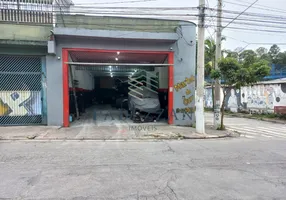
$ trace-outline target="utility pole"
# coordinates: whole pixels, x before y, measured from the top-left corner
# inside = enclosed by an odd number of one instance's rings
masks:
[[[218,0],[217,22],[216,43],[216,52],[215,69],[218,69],[218,63],[221,58],[221,46],[222,28],[222,0]],[[215,101],[214,116],[214,126],[216,129],[220,126],[221,122],[220,114],[221,96],[221,91],[220,80],[216,79],[218,80],[215,80],[214,100]]]
[[[197,90],[196,107],[196,131],[199,133],[204,134],[205,132],[204,108],[204,64],[205,66],[204,57],[205,47],[204,43],[205,37],[205,0],[199,0],[199,12],[198,33],[198,44],[197,65],[197,85],[196,92]]]

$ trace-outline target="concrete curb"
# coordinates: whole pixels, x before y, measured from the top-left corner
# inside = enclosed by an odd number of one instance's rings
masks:
[[[286,120],[285,122],[273,119],[265,118],[260,118],[248,116],[245,116],[241,115],[243,116],[232,114],[226,114],[226,116],[235,117],[242,118],[253,119],[257,120],[270,122],[273,123],[282,124],[286,124]]]
[[[241,118],[253,119],[257,120],[270,122],[280,124],[286,124],[286,121],[280,120],[271,119],[267,118],[260,118],[249,116],[241,115],[233,113],[229,114],[230,113],[225,113],[225,116],[227,116]],[[212,113],[214,112],[208,111],[205,112]]]
[[[172,140],[181,140],[200,139],[211,139],[230,138],[235,138],[235,136],[233,136],[230,134],[227,134],[223,135],[214,135],[194,136],[184,136],[168,138],[161,137],[151,137],[131,138],[124,138],[104,139],[84,138],[77,138],[79,139],[71,138],[29,138],[0,138],[0,141],[120,141],[118,142],[123,141],[153,141]]]

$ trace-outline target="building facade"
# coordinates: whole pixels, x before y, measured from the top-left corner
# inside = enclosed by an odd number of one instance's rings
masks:
[[[9,18],[0,19],[6,23],[0,23],[0,29],[5,31],[0,37],[0,125],[17,125],[38,124],[62,126],[66,127],[70,125],[71,95],[70,88],[77,88],[94,93],[95,76],[106,73],[99,70],[98,66],[106,69],[110,63],[114,64],[114,74],[116,74],[115,64],[118,69],[118,73],[133,64],[137,66],[135,73],[139,69],[147,71],[147,68],[158,75],[159,89],[164,90],[168,93],[168,124],[183,125],[192,125],[195,120],[194,114],[195,108],[195,77],[196,25],[190,22],[182,21],[134,18],[75,15],[63,13],[54,13],[44,9],[39,18],[31,19],[23,12],[22,16],[16,15],[16,23]],[[1,13],[8,13],[9,8],[1,8]],[[92,71],[90,67],[96,67],[96,71]],[[47,7],[54,2],[48,1]]]

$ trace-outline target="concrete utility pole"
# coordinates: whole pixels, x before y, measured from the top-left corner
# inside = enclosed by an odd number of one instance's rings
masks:
[[[196,92],[197,90],[196,106],[196,131],[203,134],[205,133],[205,129],[204,110],[204,64],[205,66],[204,59],[204,52],[205,47],[204,43],[205,35],[205,26],[204,28],[205,20],[205,0],[199,0],[199,13],[198,34],[198,44],[197,65],[197,85]]]
[[[222,0],[218,0],[217,22],[216,43],[216,52],[215,69],[218,69],[218,63],[221,58],[221,46],[222,28]],[[214,100],[215,101],[214,116],[214,124],[215,128],[217,128],[219,127],[221,123],[220,113],[221,97],[220,99],[221,93],[221,91],[220,80],[215,80]]]

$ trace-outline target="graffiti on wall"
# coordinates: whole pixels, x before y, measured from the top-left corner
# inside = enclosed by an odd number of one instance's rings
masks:
[[[39,91],[0,91],[0,116],[22,116],[31,115],[29,116],[37,115],[41,115],[41,92]]]
[[[233,112],[237,112],[241,109],[247,109],[270,110],[274,110],[275,107],[280,106],[286,106],[286,82],[281,84],[262,84],[251,86],[242,87],[241,90],[236,89],[232,88],[226,98],[225,104],[225,108]],[[212,88],[205,88],[205,94],[204,98],[205,102],[204,103],[206,108],[212,108],[213,104],[212,103]]]
[[[286,106],[286,83],[280,84],[259,85],[250,86],[241,88],[241,98],[245,108],[252,109],[266,109],[273,110],[275,106]]]
[[[175,84],[175,85],[174,87],[177,92],[184,88],[188,87],[187,86],[195,81],[195,77],[193,76],[189,77],[190,78],[186,77],[185,80],[179,83]]]
[[[238,112],[238,109],[242,107],[242,105],[240,99],[240,90],[232,88],[231,88],[227,95],[226,94],[225,101],[225,108],[228,109],[233,112]],[[211,108],[213,107],[213,103],[212,88],[206,88],[205,91],[204,99],[205,101],[204,103],[205,107],[210,108]],[[223,94],[223,90],[221,90],[221,94]],[[221,102],[223,98],[223,96],[222,95],[221,98]]]
[[[191,90],[188,86],[195,82],[195,77],[193,76],[188,77],[190,78],[186,77],[185,80],[179,83],[175,84],[175,86],[174,87],[176,92],[180,94],[178,95],[182,95],[182,105],[185,107],[175,108],[176,113],[179,114],[179,113],[183,114],[183,117],[186,113],[188,115],[195,112],[195,107],[192,107],[191,104],[193,103],[194,99],[194,95],[192,95],[192,91]]]
[[[225,101],[226,101],[225,104],[225,108],[230,110],[232,112],[238,112],[238,110],[242,108],[242,106],[240,98],[240,90],[238,89],[231,88],[229,93],[227,95]]]
[[[210,108],[214,107],[213,106],[212,92],[212,88],[205,88],[205,92],[204,99],[205,107]]]

